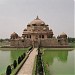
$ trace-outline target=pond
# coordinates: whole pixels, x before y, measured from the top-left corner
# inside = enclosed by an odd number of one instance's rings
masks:
[[[44,70],[46,75],[75,75],[74,69],[75,67],[75,59],[74,61],[75,54],[75,50],[70,51],[60,50],[57,51],[53,50],[45,50],[43,56]]]
[[[6,69],[8,65],[12,64],[15,59],[17,60],[19,56],[23,54],[25,51],[26,50],[17,50],[5,51],[1,51],[0,49],[0,75],[5,73]]]

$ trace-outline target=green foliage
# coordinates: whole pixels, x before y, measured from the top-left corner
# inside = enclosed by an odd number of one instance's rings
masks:
[[[24,52],[22,55],[18,57],[18,63],[19,65],[24,58],[25,58],[26,54]]]
[[[41,55],[37,55],[37,73],[38,71],[39,75],[43,75],[43,68],[42,64]]]
[[[21,55],[21,62],[24,58],[23,55]]]
[[[23,57],[27,56],[26,55],[26,53],[23,53]]]
[[[20,56],[18,58],[18,66],[13,70],[11,75],[16,75],[19,70],[26,60],[27,60],[28,56],[28,54],[27,56],[25,52]],[[29,49],[28,48],[28,50],[29,50]]]
[[[22,63],[21,62],[21,57],[19,55],[18,60],[18,64]]]
[[[0,42],[3,42],[5,40],[1,39],[0,38]]]
[[[13,64],[14,70],[17,66],[17,62],[18,61],[14,60]]]
[[[68,37],[68,42],[70,43],[75,42],[75,38]]]
[[[36,70],[37,74],[42,75],[43,75],[43,69],[41,56],[42,54],[40,50],[40,48],[38,48],[38,52],[36,64]]]
[[[33,46],[32,45],[29,49],[29,51],[32,50]]]
[[[14,49],[11,51],[11,57],[12,57],[13,61],[15,60],[18,59],[19,56],[20,56],[27,51],[27,49],[25,49],[24,48],[22,49],[22,48],[17,50],[17,49]],[[15,50],[16,50],[16,51]]]
[[[6,75],[10,75],[11,73],[11,66],[9,65],[7,66]]]

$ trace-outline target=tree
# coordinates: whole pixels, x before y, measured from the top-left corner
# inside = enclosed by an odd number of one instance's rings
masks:
[[[18,60],[18,64],[22,63],[21,62],[21,57],[19,55]]]
[[[7,66],[6,75],[10,75],[11,73],[11,66],[9,65]]]
[[[1,44],[4,40],[2,39],[0,39]]]
[[[3,40],[10,42],[10,39],[6,38],[6,39]]]
[[[2,42],[5,40],[1,39],[0,38],[1,45],[2,47]]]
[[[14,70],[17,66],[17,62],[18,61],[14,60],[13,64]]]
[[[75,38],[68,37],[68,42],[70,43],[75,42]]]
[[[23,57],[27,56],[25,55],[27,54],[23,53]]]
[[[21,55],[21,62],[23,59],[23,55]]]

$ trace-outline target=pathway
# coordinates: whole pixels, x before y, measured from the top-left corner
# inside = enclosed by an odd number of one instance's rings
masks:
[[[20,70],[17,75],[32,75],[32,72],[34,64],[35,57],[37,54],[37,48],[34,48],[34,49],[30,54],[28,58]]]

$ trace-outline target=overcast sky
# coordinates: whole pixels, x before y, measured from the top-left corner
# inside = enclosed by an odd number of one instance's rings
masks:
[[[53,29],[54,35],[56,36],[62,33],[63,32],[64,32],[70,36],[70,37],[72,36],[73,38],[74,34],[74,6],[75,8],[73,0],[0,0],[0,38],[10,38],[11,33],[16,32],[21,36],[22,33],[24,28],[26,28],[26,25],[36,18],[37,14],[41,20],[42,19],[45,23],[49,25],[49,27]]]

